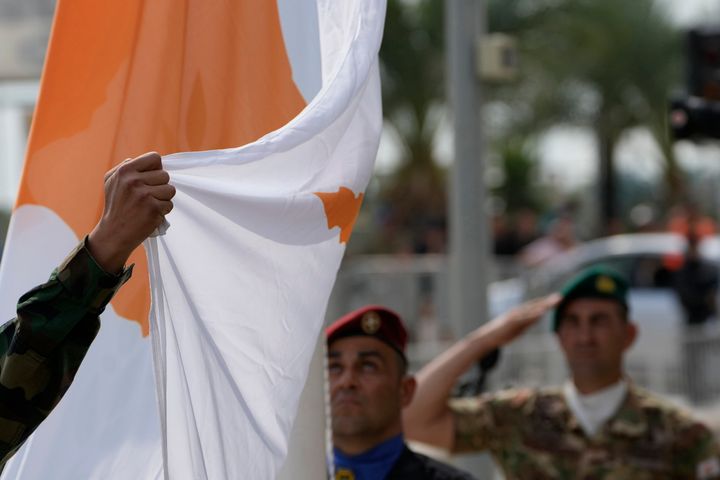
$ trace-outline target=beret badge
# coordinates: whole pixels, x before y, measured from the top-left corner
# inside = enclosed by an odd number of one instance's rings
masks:
[[[375,311],[371,311],[366,313],[362,316],[361,323],[361,327],[364,333],[371,335],[375,334],[379,330],[381,326],[381,319],[379,314]]]
[[[611,278],[607,276],[602,275],[597,277],[595,288],[600,292],[607,294],[612,294],[616,291],[617,287],[615,281]]]

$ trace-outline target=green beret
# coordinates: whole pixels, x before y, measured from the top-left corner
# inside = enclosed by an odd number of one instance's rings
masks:
[[[598,265],[584,270],[569,280],[561,290],[562,299],[556,308],[553,318],[553,330],[557,331],[564,308],[573,300],[580,298],[593,298],[613,300],[628,309],[627,295],[629,286],[627,281],[620,273],[606,266]]]

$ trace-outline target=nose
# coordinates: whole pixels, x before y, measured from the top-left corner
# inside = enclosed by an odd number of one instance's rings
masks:
[[[580,322],[578,326],[578,341],[583,344],[592,343],[593,339],[593,331],[592,327],[589,322]]]
[[[333,382],[333,389],[353,389],[357,387],[357,376],[355,370],[351,368],[345,368],[340,374],[336,376]]]

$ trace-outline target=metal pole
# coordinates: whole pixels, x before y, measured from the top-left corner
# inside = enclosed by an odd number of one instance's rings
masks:
[[[476,73],[476,42],[483,32],[485,23],[484,4],[483,0],[445,0],[446,25],[447,91],[451,105],[454,128],[454,163],[451,170],[449,190],[450,226],[449,279],[450,318],[457,336],[464,335],[486,321],[488,316],[487,293],[488,276],[490,268],[489,257],[489,235],[486,216],[486,198],[484,182],[484,152],[481,122],[481,86]],[[491,459],[486,455],[476,455],[458,459],[456,463],[480,478],[490,478],[493,469]]]
[[[325,362],[326,356],[324,331],[319,336],[309,371],[308,377],[301,396],[297,416],[290,435],[285,463],[277,475],[276,480],[314,480],[327,478],[328,459],[332,457],[331,442],[329,438],[327,404],[326,397],[326,367]]]
[[[481,33],[484,22],[483,2],[476,0],[446,0],[447,82],[454,127],[454,163],[451,170],[449,190],[450,224],[450,316],[457,335],[463,335],[486,321],[488,311],[486,294],[489,270],[489,235],[486,216],[486,196],[483,178],[484,167],[483,142],[481,124],[481,88],[476,73],[476,42]]]

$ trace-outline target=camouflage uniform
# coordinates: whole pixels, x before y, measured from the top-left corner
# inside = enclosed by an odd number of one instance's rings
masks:
[[[0,471],[7,460],[43,420],[62,397],[69,386],[99,328],[99,316],[116,291],[130,278],[132,268],[125,269],[118,277],[104,272],[87,251],[85,239],[51,275],[48,282],[29,291],[19,299],[16,318],[0,327],[0,459]]]
[[[508,390],[476,397],[450,400],[455,422],[454,450],[459,452],[488,449],[508,479],[612,479],[617,480],[720,479],[717,443],[709,430],[685,413],[646,391],[629,384],[628,394],[618,411],[593,438],[588,438],[568,407],[561,389],[521,390]]]

